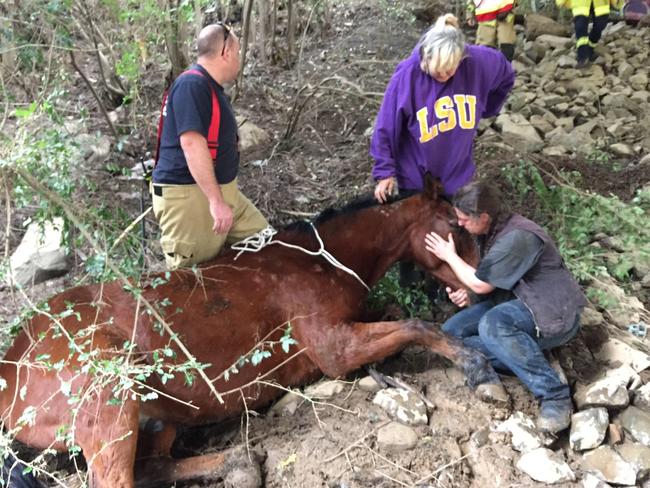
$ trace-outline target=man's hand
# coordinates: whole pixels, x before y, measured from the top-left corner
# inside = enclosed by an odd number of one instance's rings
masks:
[[[467,307],[470,303],[470,297],[466,289],[460,288],[454,291],[450,287],[446,287],[446,291],[450,299],[456,306],[461,307]]]
[[[377,201],[382,204],[387,202],[390,195],[392,195],[395,190],[396,186],[396,181],[394,177],[390,177],[385,179],[379,180],[374,191],[374,195]]]
[[[453,237],[451,233],[448,236],[448,240],[446,240],[434,232],[432,232],[425,235],[425,248],[440,259],[446,262],[451,258],[457,254]]]
[[[226,204],[223,200],[216,200],[210,203],[210,212],[214,220],[214,223],[212,229],[217,234],[227,234],[232,225],[234,216],[231,207]]]

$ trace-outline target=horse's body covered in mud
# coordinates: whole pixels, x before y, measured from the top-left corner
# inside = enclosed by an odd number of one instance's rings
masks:
[[[440,332],[429,324],[416,319],[366,323],[360,321],[368,291],[360,281],[321,258],[279,245],[270,245],[256,253],[245,253],[235,260],[231,251],[194,270],[182,270],[156,276],[136,292],[120,283],[82,286],[59,293],[49,301],[49,311],[40,312],[29,320],[0,365],[0,375],[8,384],[0,394],[0,409],[5,428],[19,440],[37,448],[67,449],[79,445],[88,463],[91,487],[135,487],[134,467],[139,434],[139,416],[159,419],[166,427],[158,436],[163,440],[154,451],[162,455],[153,472],[143,472],[143,483],[200,474],[223,461],[218,456],[163,461],[174,438],[175,425],[196,425],[215,422],[268,404],[284,392],[273,384],[289,387],[306,384],[324,375],[336,378],[371,362],[379,361],[411,344],[419,344],[450,359],[465,371],[470,383],[483,381],[493,373],[483,357]],[[372,287],[397,260],[412,260],[453,288],[460,286],[449,267],[424,250],[424,234],[434,230],[444,235],[453,230],[459,253],[470,262],[476,258],[472,239],[449,226],[453,215],[449,203],[439,198],[432,183],[425,193],[387,205],[361,204],[321,215],[314,223],[325,249]],[[277,234],[277,239],[315,251],[319,246],[312,227],[294,225]],[[202,366],[200,374],[191,364]]]

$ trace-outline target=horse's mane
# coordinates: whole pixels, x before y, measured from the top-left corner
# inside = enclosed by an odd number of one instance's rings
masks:
[[[352,214],[363,209],[375,207],[379,205],[376,199],[372,196],[367,195],[356,198],[340,207],[335,205],[322,211],[311,220],[301,220],[293,222],[284,227],[284,230],[298,232],[311,232],[311,223],[318,225],[343,216]],[[389,197],[388,204],[402,200],[411,195],[399,195]]]

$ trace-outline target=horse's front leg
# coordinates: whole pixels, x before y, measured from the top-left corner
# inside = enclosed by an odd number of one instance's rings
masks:
[[[373,322],[368,323],[360,322],[338,323],[334,325],[325,325],[321,322],[304,322],[296,325],[295,334],[301,344],[307,347],[307,353],[323,373],[331,377],[339,377],[366,364],[382,360],[412,344],[425,346],[433,352],[449,359],[465,373],[469,385],[472,389],[481,384],[501,384],[498,376],[485,356],[477,350],[464,347],[461,341],[438,330],[433,325],[417,319]]]
[[[138,431],[139,401],[131,398],[125,393],[122,405],[106,405],[112,397],[111,389],[106,387],[88,396],[80,408],[76,424],[76,439],[82,450],[88,466],[89,474],[89,487],[94,488],[134,488],[134,468]]]

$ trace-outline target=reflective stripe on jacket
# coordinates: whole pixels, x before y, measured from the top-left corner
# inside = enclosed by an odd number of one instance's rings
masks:
[[[483,22],[493,20],[497,17],[498,14],[511,11],[513,9],[515,0],[473,0],[475,7],[475,15],[477,22]]]
[[[622,0],[556,0],[556,5],[559,7],[563,7],[572,10],[573,17],[581,15],[589,17],[591,4],[593,3],[594,8],[594,14],[596,17],[609,14],[610,10],[610,5],[616,9],[620,9],[621,7]]]

